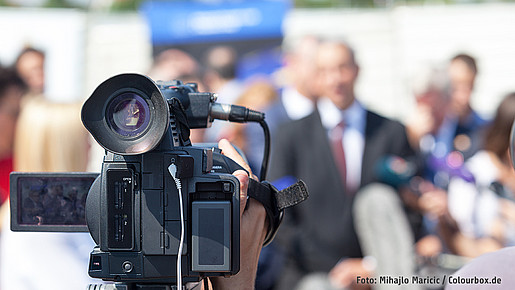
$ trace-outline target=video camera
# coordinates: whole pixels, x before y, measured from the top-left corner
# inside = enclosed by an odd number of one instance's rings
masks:
[[[184,84],[180,81],[156,82],[145,76],[137,74],[120,74],[101,83],[82,107],[82,120],[85,127],[106,151],[100,175],[81,173],[55,174],[11,173],[11,228],[16,231],[88,231],[97,245],[90,255],[89,276],[107,281],[122,282],[102,289],[169,289],[175,284],[179,290],[183,283],[200,281],[203,277],[230,276],[238,273],[240,265],[240,184],[231,173],[242,168],[237,163],[221,154],[219,148],[204,146],[192,146],[189,137],[191,128],[208,128],[215,118],[238,122],[259,122],[263,127],[267,141],[261,177],[265,178],[269,148],[269,133],[262,113],[238,106],[217,104],[215,94],[198,92],[196,84]],[[265,207],[270,225],[265,244],[272,240],[281,222],[283,209],[307,199],[307,191],[302,181],[280,192],[268,183],[250,180],[248,195],[260,201]],[[81,208],[87,223],[81,222]],[[55,204],[64,205],[56,209]]]

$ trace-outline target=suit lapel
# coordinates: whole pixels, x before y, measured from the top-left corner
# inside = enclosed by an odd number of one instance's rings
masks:
[[[319,164],[314,168],[323,168],[325,174],[329,175],[328,177],[332,180],[339,180],[340,190],[338,191],[343,192],[344,190],[344,185],[341,181],[341,178],[336,164],[335,159],[332,153],[332,149],[328,139],[328,135],[326,129],[323,127],[318,110],[314,110],[316,111],[308,117],[306,118],[310,118],[309,122],[310,126],[309,131],[312,134],[310,139],[310,144],[312,144],[311,150],[315,153],[315,161]]]
[[[363,154],[362,166],[361,173],[361,185],[367,184],[371,177],[370,178],[371,171],[375,165],[377,152],[378,152],[378,146],[384,146],[384,144],[377,144],[375,140],[379,130],[381,130],[382,119],[377,115],[367,110],[366,113],[365,136],[365,144]]]

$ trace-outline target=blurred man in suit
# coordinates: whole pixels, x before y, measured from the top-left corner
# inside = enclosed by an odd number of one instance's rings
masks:
[[[398,122],[390,120],[368,110],[356,99],[354,88],[359,70],[353,51],[346,43],[327,39],[319,45],[316,60],[320,81],[324,97],[320,98],[313,113],[302,119],[285,124],[276,136],[272,159],[270,176],[271,180],[285,176],[292,176],[305,180],[310,192],[309,200],[285,214],[285,221],[277,238],[286,252],[287,260],[277,289],[334,289],[357,286],[357,278],[375,275],[411,275],[414,269],[412,260],[413,240],[411,230],[398,195],[391,187],[379,183],[374,169],[382,158],[389,155],[404,156],[413,154],[408,142],[404,127]]]

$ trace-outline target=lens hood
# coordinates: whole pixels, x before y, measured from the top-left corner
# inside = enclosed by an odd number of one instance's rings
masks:
[[[107,150],[116,154],[127,155],[141,154],[152,150],[160,143],[168,128],[170,112],[166,101],[156,84],[148,77],[138,74],[121,74],[110,78],[99,85],[83,105],[81,115],[83,124],[101,146]]]

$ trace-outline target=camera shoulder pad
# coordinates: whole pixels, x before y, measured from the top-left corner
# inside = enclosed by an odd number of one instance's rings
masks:
[[[291,207],[307,199],[309,195],[306,184],[301,179],[292,185],[280,191],[267,181],[259,182],[251,178],[248,189],[248,196],[253,198],[262,203],[266,211],[269,222],[269,226],[267,234],[264,241],[264,246],[268,245],[273,240],[282,221],[285,208]]]

